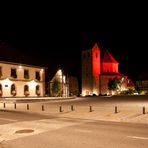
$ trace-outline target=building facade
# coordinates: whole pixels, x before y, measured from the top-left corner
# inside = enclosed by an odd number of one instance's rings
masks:
[[[29,65],[22,64],[9,62],[0,61],[0,96],[3,97],[27,97],[40,96],[44,96],[45,94],[45,67],[40,67]]]
[[[90,50],[82,51],[82,94],[83,96],[88,95],[92,95],[93,93],[95,94],[99,94],[99,84],[100,68],[101,65],[100,60],[100,50],[96,43],[93,48]]]
[[[123,78],[124,80],[124,82],[122,88],[125,89],[126,89],[127,85],[127,76],[123,75],[124,74],[119,73],[118,68],[119,63],[115,60],[109,52],[108,50],[105,50],[104,55],[102,59],[101,58],[100,50],[97,44],[95,44],[92,49],[88,50],[82,51],[82,96],[91,95],[96,94],[94,95],[105,94],[109,94],[108,85],[109,79],[112,79],[116,77],[119,78]]]
[[[68,78],[66,77],[61,69],[59,69],[53,77],[49,83],[49,88],[50,96],[55,97],[68,97],[69,95],[69,85]]]

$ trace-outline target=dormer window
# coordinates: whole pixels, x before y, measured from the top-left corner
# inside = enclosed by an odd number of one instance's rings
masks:
[[[16,69],[17,68],[11,68],[11,77],[13,78],[17,78]]]

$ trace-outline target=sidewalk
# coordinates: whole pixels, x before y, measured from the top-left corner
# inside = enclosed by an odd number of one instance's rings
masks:
[[[145,112],[143,112],[143,108],[141,107],[132,107],[118,106],[118,108],[116,111],[114,106],[106,107],[107,106],[102,107],[98,106],[93,106],[91,109],[90,106],[78,106],[80,105],[73,106],[73,108],[72,109],[70,105],[64,105],[60,106],[56,104],[54,105],[47,104],[44,102],[33,103],[32,101],[29,105],[29,103],[21,103],[23,102],[16,103],[16,109],[13,102],[7,102],[4,109],[3,103],[0,103],[0,110],[17,111],[25,112],[33,114],[35,113],[43,115],[51,116],[60,118],[61,117],[72,119],[93,120],[97,121],[99,120],[106,121],[123,122],[140,123],[144,124],[148,124],[148,107],[145,108]]]
[[[58,100],[63,100],[74,99],[77,97],[15,97],[17,98],[13,97],[7,98],[8,97],[0,99],[1,104],[3,102],[15,102],[13,103],[18,102],[23,102],[21,103],[25,102],[23,103],[28,102],[39,102],[43,101]]]

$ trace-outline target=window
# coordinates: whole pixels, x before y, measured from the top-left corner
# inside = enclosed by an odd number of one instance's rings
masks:
[[[96,53],[96,58],[98,58],[98,53]]]
[[[16,69],[15,68],[11,68],[11,77],[13,78],[17,78]]]
[[[24,87],[24,92],[27,91],[29,91],[29,87],[30,86],[26,85]]]
[[[24,95],[27,96],[29,95],[29,87],[30,86],[26,85],[24,87]]]
[[[40,95],[40,86],[38,84],[36,87],[36,94],[39,95]]]
[[[2,84],[0,84],[0,96],[2,96]]]
[[[12,84],[11,87],[11,95],[15,96],[16,94],[16,89],[15,84]]]
[[[35,75],[35,79],[39,81],[40,81],[40,72],[36,71]]]
[[[0,65],[0,79],[2,76],[2,67]]]
[[[25,79],[29,79],[29,70],[25,69],[24,70],[24,77]]]

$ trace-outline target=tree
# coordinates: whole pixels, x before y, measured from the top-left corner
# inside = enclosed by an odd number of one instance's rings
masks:
[[[120,89],[121,88],[122,80],[123,79],[119,78],[115,77],[117,78],[109,79],[108,85],[108,89],[111,91],[116,91]]]
[[[54,79],[52,83],[52,88],[51,86],[52,94],[55,96],[60,96],[62,88],[61,87],[61,83],[56,79]]]

